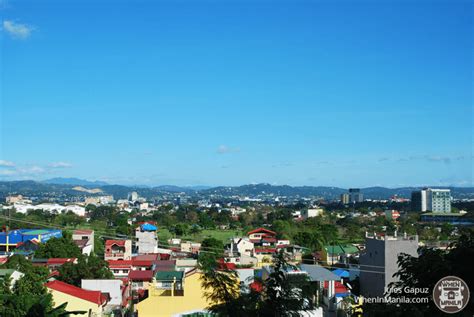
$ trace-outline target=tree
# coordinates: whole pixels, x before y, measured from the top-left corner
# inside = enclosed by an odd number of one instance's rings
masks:
[[[64,264],[58,268],[59,274],[58,279],[66,283],[74,285],[80,287],[82,279],[112,279],[114,274],[109,270],[107,262],[92,254],[93,255],[87,256],[81,255],[78,259],[77,264],[69,262]]]
[[[82,253],[78,246],[74,243],[69,233],[63,232],[63,237],[59,238],[53,238],[49,240],[44,244],[40,244],[38,249],[35,253],[35,257],[40,258],[78,258]]]

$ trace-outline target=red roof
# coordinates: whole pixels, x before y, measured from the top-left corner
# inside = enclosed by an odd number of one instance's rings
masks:
[[[135,266],[147,266],[145,267],[152,266],[154,262],[155,261],[150,260],[132,260],[132,265]]]
[[[255,248],[255,252],[258,253],[274,253],[276,252],[276,248]]]
[[[115,267],[113,268],[121,267],[131,267],[133,261],[131,260],[107,260],[108,264],[109,262],[109,267]]]
[[[261,292],[263,290],[263,286],[260,282],[256,281],[253,282],[249,285],[252,290],[256,292]]]
[[[223,270],[236,270],[236,264],[232,263],[227,263],[223,260],[225,259],[219,259],[218,264],[218,269]]]
[[[138,255],[133,257],[132,260],[143,261],[151,261],[158,260],[159,254],[141,254],[143,255]]]
[[[256,229],[249,232],[248,231],[248,235],[250,235],[254,233],[267,233],[272,235],[276,235],[276,232],[263,228],[258,228]]]
[[[335,281],[335,293],[337,294],[341,294],[348,293],[348,291],[346,287],[341,283],[337,281]],[[325,281],[324,284],[324,288],[328,288],[328,281]]]
[[[78,235],[84,234],[85,235],[89,235],[93,233],[95,231],[91,230],[84,230],[80,229],[78,230],[74,230],[73,234]]]
[[[107,246],[111,246],[115,244],[115,245],[122,246],[124,247],[125,245],[126,240],[106,240],[106,241],[105,245]]]
[[[46,283],[45,286],[48,288],[54,290],[76,297],[96,304],[100,306],[101,305],[105,304],[107,300],[107,296],[106,296],[99,291],[94,291],[86,290],[57,280]]]
[[[130,280],[139,281],[151,281],[153,277],[153,271],[149,270],[136,270],[134,271],[130,271],[128,276]]]
[[[50,258],[47,260],[47,264],[50,265],[54,265],[58,264],[61,265],[68,262],[72,263],[76,261],[78,259],[74,258]]]

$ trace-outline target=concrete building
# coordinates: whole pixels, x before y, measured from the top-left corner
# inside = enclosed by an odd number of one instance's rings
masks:
[[[16,212],[26,214],[30,210],[41,210],[48,211],[52,213],[60,213],[70,211],[79,216],[85,216],[86,212],[85,207],[76,205],[72,205],[62,206],[64,205],[46,203],[35,205],[30,204],[23,201],[19,201],[14,203],[12,208],[15,208]],[[8,206],[7,208],[4,207],[4,209],[11,208],[12,206]]]
[[[304,210],[303,210],[301,214],[302,218],[306,220],[306,219],[314,217],[320,216],[323,214],[324,210],[321,208],[309,208]]]
[[[142,223],[136,228],[135,232],[137,251],[139,254],[156,253],[158,248],[157,228],[154,224],[150,223]]]
[[[342,204],[346,205],[350,203],[350,197],[348,193],[343,193],[342,195],[341,193],[340,199]]]
[[[57,280],[55,280],[45,284],[48,291],[52,294],[55,305],[58,306],[64,303],[67,303],[67,311],[85,311],[85,314],[79,314],[78,316],[104,316],[104,309],[108,301],[108,296],[99,291],[92,291],[83,289]]]
[[[243,255],[247,256],[251,256],[253,254],[254,248],[254,243],[253,243],[248,239],[250,238],[232,238],[231,240],[230,249],[230,253],[234,255],[243,256]]]
[[[123,302],[127,302],[128,293],[123,281],[118,279],[82,279],[81,282],[81,288],[85,290],[95,291],[99,291],[104,294],[109,294],[109,300],[104,310],[106,312],[110,312],[122,309]]]
[[[128,201],[133,201],[131,202],[138,201],[139,197],[138,193],[135,191],[134,191],[128,194]]]
[[[363,202],[363,195],[360,189],[358,188],[350,188],[349,191],[349,202],[352,203],[358,203]]]
[[[436,213],[451,213],[451,195],[449,189],[437,189],[425,188],[419,191],[412,192],[412,210],[417,211],[423,212],[430,211]]]
[[[13,269],[0,269],[0,281],[8,277],[10,278],[10,289],[14,290],[13,289],[13,288],[15,284],[20,278],[24,276],[24,273],[18,271]]]
[[[83,255],[84,254],[90,255],[94,250],[94,231],[92,230],[74,230],[72,235],[72,239],[77,246],[81,249]]]
[[[130,260],[132,255],[132,244],[131,240],[107,240],[105,244],[105,249],[104,260]]]
[[[366,247],[365,252],[360,255],[360,278],[361,296],[370,297],[383,296],[389,284],[398,280],[393,275],[399,270],[398,263],[398,257],[401,253],[405,253],[417,257],[418,241],[418,236],[406,236],[408,235],[398,236],[395,232],[395,236],[379,235],[375,234],[372,236],[366,235]]]

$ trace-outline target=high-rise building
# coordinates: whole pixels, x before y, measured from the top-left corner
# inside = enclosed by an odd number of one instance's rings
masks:
[[[350,197],[348,193],[344,193],[340,195],[342,196],[341,197],[340,199],[342,204],[346,205],[349,204],[350,200]]]
[[[349,191],[349,201],[352,203],[356,203],[363,202],[363,195],[360,189],[358,188],[350,188]]]
[[[417,211],[423,212],[428,211],[439,213],[451,213],[451,195],[449,189],[437,189],[425,188],[419,191],[412,192],[412,210]]]
[[[128,200],[131,201],[136,201],[140,198],[139,197],[138,193],[134,191],[134,192],[129,193],[128,196]]]
[[[408,235],[398,236],[395,232],[395,236],[381,235],[374,234],[373,236],[366,235],[366,247],[365,252],[360,255],[360,283],[361,295],[368,297],[382,297],[391,282],[395,282],[397,278],[392,276],[399,270],[398,263],[398,257],[401,253],[405,253],[417,258],[418,240],[418,236],[406,236]]]

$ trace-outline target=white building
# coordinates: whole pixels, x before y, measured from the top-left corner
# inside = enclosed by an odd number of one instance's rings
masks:
[[[86,213],[85,207],[76,205],[69,205],[65,206],[57,204],[52,204],[46,203],[35,205],[18,202],[13,205],[13,208],[15,208],[16,212],[26,214],[30,210],[41,210],[48,211],[52,213],[61,213],[65,212],[70,211],[79,216],[85,217]],[[9,207],[5,207],[6,210]]]
[[[424,211],[429,211],[437,213],[451,213],[451,195],[449,189],[437,189],[425,188],[420,191],[416,191],[412,193],[412,208],[417,211],[426,212]]]
[[[306,210],[303,210],[302,215],[303,218],[306,219],[314,217],[320,216],[323,214],[324,210],[321,208],[310,208]]]
[[[254,249],[254,243],[251,242],[249,238],[232,238],[231,241],[231,246],[230,253],[233,254],[237,253],[242,256],[244,255],[247,256],[252,256]]]

